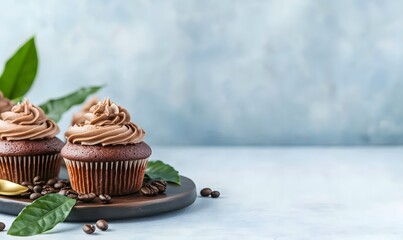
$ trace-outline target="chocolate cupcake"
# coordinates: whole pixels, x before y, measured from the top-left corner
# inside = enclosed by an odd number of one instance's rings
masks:
[[[145,132],[135,124],[131,122],[131,118],[127,110],[119,106],[107,99],[103,101],[92,106],[84,116],[85,120],[84,124],[77,124],[69,128],[66,133],[67,142],[61,152],[67,168],[72,188],[76,191],[81,194],[93,193],[98,194],[108,194],[112,196],[124,195],[134,193],[141,188],[148,159],[151,154],[151,149],[143,140]]]
[[[26,100],[16,105],[9,111],[4,112],[0,114],[0,178],[19,183],[26,181],[31,181],[36,176],[41,176],[44,180],[58,176],[62,159],[60,155],[60,151],[64,145],[62,141],[55,137],[60,130],[55,122],[47,118],[43,110]]]

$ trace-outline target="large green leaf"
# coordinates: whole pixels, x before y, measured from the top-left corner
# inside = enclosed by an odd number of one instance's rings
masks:
[[[61,119],[63,113],[65,112],[73,106],[79,104],[83,103],[88,96],[96,92],[104,86],[93,86],[91,87],[83,87],[76,91],[65,96],[61,97],[57,99],[52,99],[40,105],[49,118],[57,122]]]
[[[59,194],[48,194],[36,200],[22,210],[12,224],[8,231],[8,235],[21,236],[30,236],[42,233],[51,229],[59,223],[64,221],[77,201]]]
[[[155,161],[149,161],[146,168],[145,177],[151,180],[158,179],[162,179],[166,181],[175,183],[179,185],[180,185],[180,179],[179,172],[176,170],[171,166],[162,162],[163,161],[157,160]]]
[[[36,76],[38,65],[38,60],[37,53],[35,45],[34,37],[32,37],[8,60],[4,68],[3,73],[0,78],[0,89],[3,93],[6,98],[13,99],[21,97],[25,95],[30,88],[34,81]]]

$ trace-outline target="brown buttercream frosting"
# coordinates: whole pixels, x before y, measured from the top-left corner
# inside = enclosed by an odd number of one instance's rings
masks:
[[[4,112],[0,114],[0,139],[5,140],[34,140],[48,138],[52,138],[56,136],[59,132],[59,128],[54,121],[50,120],[46,115],[42,109],[32,104],[27,100],[16,105],[9,111]]]
[[[88,113],[91,107],[99,102],[98,98],[96,97],[94,97],[92,98],[83,104],[82,108],[78,112],[74,113],[72,118],[71,123],[72,126],[76,124],[84,124],[86,119],[84,117],[85,114]]]
[[[84,145],[100,145],[104,146],[109,145],[122,145],[139,143],[143,141],[145,132],[142,128],[131,122],[131,118],[130,115],[126,109],[119,106],[112,102],[107,97],[103,102],[99,102],[91,107],[88,113],[84,114],[85,122],[82,124],[77,124],[69,128],[65,134],[68,142]]]
[[[12,103],[9,99],[5,98],[2,92],[0,90],[0,113],[7,111],[8,111],[12,108],[13,104]]]

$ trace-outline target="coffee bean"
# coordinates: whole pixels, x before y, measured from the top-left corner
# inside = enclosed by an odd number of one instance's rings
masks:
[[[105,204],[106,204],[110,203],[112,198],[108,195],[106,194],[102,194],[98,196],[101,202]]]
[[[2,222],[0,222],[0,231],[3,231],[5,228],[6,227],[4,223]]]
[[[68,192],[68,190],[66,189],[62,189],[57,193],[61,195],[67,196]]]
[[[31,194],[32,193],[28,191],[26,192],[25,192],[19,195],[23,198],[29,198]]]
[[[33,182],[38,182],[42,180],[43,179],[39,176],[35,176],[33,180]]]
[[[151,184],[147,186],[153,191],[154,195],[157,195],[159,192],[159,190],[155,185]]]
[[[220,196],[220,192],[218,191],[212,191],[211,193],[211,197],[214,198],[218,198]]]
[[[42,192],[40,193],[43,195],[45,195],[51,193],[57,193],[58,191],[51,187],[46,187],[48,188],[43,188]]]
[[[33,184],[29,183],[31,182],[25,181],[21,183],[22,186],[26,186],[26,187]]]
[[[35,193],[37,192],[33,193],[30,195],[30,199],[33,200],[35,200],[42,196],[42,194],[40,193]]]
[[[83,231],[88,234],[90,234],[94,233],[95,229],[95,226],[91,224],[85,224],[83,227]]]
[[[34,185],[38,185],[42,186],[46,184],[46,182],[41,180],[41,181],[34,182]]]
[[[166,191],[166,185],[165,185],[160,181],[155,181],[150,184],[154,186],[158,189],[159,194],[160,193],[162,193]]]
[[[167,186],[167,182],[163,180],[156,180],[152,182],[155,183],[159,183],[165,186],[166,187]]]
[[[29,191],[33,192],[34,185],[33,187],[33,185],[29,185],[26,187],[30,190]]]
[[[37,193],[39,193],[43,190],[42,186],[38,185],[36,185],[35,187],[34,185],[33,191]]]
[[[68,192],[67,197],[74,199],[77,199],[78,197],[78,195],[74,193],[69,193]]]
[[[66,184],[63,182],[58,182],[54,184],[54,188],[56,189],[60,189],[64,187],[65,187]]]
[[[147,186],[143,186],[140,190],[141,193],[146,196],[153,196],[154,194],[152,190],[153,189],[151,189]]]
[[[96,197],[96,194],[94,193],[90,193],[88,194],[79,194],[78,196],[78,200],[82,201],[83,202],[89,202],[93,201]]]
[[[158,188],[157,187],[150,184],[145,184],[147,185],[143,186],[140,190],[143,195],[148,196],[153,196],[158,194],[159,192]]]
[[[108,222],[102,219],[101,219],[97,221],[96,224],[97,228],[101,230],[102,231],[106,231],[108,228]]]
[[[56,178],[52,178],[48,180],[46,184],[52,186],[58,181]]]
[[[203,197],[208,197],[212,192],[213,191],[209,188],[204,188],[200,191],[200,195]]]
[[[76,191],[70,188],[69,190],[68,188],[68,193],[72,193],[78,195],[79,195]]]
[[[44,190],[45,189],[48,188],[52,188],[53,190],[53,186],[52,185],[44,184],[46,185],[42,186]]]

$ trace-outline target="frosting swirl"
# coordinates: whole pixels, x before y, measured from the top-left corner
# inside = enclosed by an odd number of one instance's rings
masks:
[[[85,121],[84,115],[89,111],[91,107],[99,102],[98,98],[96,97],[94,97],[92,98],[84,104],[82,108],[78,112],[74,113],[71,121],[71,125],[79,124],[83,124]]]
[[[32,104],[27,100],[16,105],[9,111],[4,112],[0,114],[0,139],[7,140],[32,140],[48,138],[52,138],[56,136],[59,132],[59,128],[54,121],[50,120],[46,115],[42,109]]]
[[[103,102],[99,102],[91,107],[88,113],[84,114],[85,122],[82,124],[76,124],[68,129],[65,134],[68,142],[84,145],[100,145],[104,146],[109,145],[122,145],[139,143],[143,141],[145,133],[143,129],[131,122],[131,116],[125,108],[119,106],[112,102],[107,97]]]
[[[8,111],[12,108],[13,104],[12,103],[9,99],[5,98],[2,92],[0,90],[0,113],[3,112]]]

